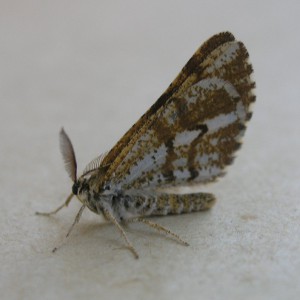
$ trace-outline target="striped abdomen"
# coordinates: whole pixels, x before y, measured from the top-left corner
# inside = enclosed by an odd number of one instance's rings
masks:
[[[159,193],[152,195],[136,195],[126,196],[123,198],[118,200],[118,204],[115,208],[115,213],[120,216],[121,219],[128,219],[132,217],[143,216],[159,215],[176,214],[186,213],[210,209],[214,204],[216,200],[215,196],[213,194],[205,193],[183,194],[175,194]]]

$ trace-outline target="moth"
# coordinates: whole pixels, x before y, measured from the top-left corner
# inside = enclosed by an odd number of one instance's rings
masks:
[[[101,214],[117,227],[134,256],[138,259],[138,253],[128,239],[121,224],[129,222],[141,222],[169,235],[184,245],[189,245],[182,238],[168,229],[145,217],[186,213],[210,209],[216,201],[215,195],[208,193],[179,194],[170,192],[169,188],[206,184],[214,181],[225,173],[224,168],[233,162],[234,154],[241,146],[241,139],[245,132],[247,122],[251,117],[250,105],[256,100],[253,92],[255,85],[251,78],[252,67],[248,60],[248,53],[242,42],[236,40],[230,32],[223,32],[213,36],[204,43],[189,60],[175,79],[161,96],[150,108],[125,134],[110,151],[97,157],[88,164],[80,177],[77,177],[77,166],[75,154],[71,141],[63,129],[60,133],[60,147],[67,173],[73,182],[72,193],[62,205],[50,213],[37,213],[49,216],[68,206],[74,194],[82,205],[67,235],[68,236],[76,223],[78,223],[83,211],[86,207],[96,214]]]

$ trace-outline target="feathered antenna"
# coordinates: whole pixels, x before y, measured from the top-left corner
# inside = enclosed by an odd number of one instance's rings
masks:
[[[108,152],[106,152],[97,157],[88,164],[85,168],[82,175],[80,176],[84,176],[93,171],[99,168],[100,168],[102,162]]]
[[[60,132],[60,150],[65,164],[65,168],[69,176],[73,182],[76,182],[77,178],[77,164],[74,150],[71,142],[68,136],[65,132],[63,128],[62,128]]]

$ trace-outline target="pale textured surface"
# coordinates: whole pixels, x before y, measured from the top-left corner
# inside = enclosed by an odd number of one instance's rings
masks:
[[[300,291],[300,183],[300,153],[299,14],[299,1],[225,1],[133,1],[53,1],[1,1],[0,20],[0,160],[1,212],[0,287],[1,299],[184,299],[298,299]],[[210,212],[154,219],[190,241],[191,247],[185,247],[140,225],[131,225],[128,235],[141,256],[139,260],[134,259],[113,226],[99,224],[104,221],[87,211],[71,237],[57,253],[52,254],[50,249],[60,244],[79,207],[75,201],[55,217],[47,218],[34,216],[34,210],[50,210],[61,204],[70,191],[70,184],[58,150],[58,131],[63,124],[73,141],[80,169],[91,159],[112,146],[121,136],[159,96],[199,45],[211,35],[228,29],[247,46],[255,72],[257,101],[242,149],[226,177],[216,184],[205,188],[218,196],[217,205]]]

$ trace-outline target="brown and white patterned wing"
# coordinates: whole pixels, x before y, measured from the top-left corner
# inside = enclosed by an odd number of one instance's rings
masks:
[[[224,174],[224,167],[232,162],[234,152],[239,148],[245,129],[245,123],[251,118],[250,105],[256,99],[252,93],[254,84],[251,80],[252,67],[249,63],[247,50],[241,42],[235,41],[233,36],[228,33],[223,33],[211,38],[197,51],[165,93],[119,142],[116,146],[120,149],[106,172],[106,180],[123,189],[141,189],[158,187],[188,185],[213,181],[217,177]],[[116,149],[112,149],[111,153],[115,153]]]

